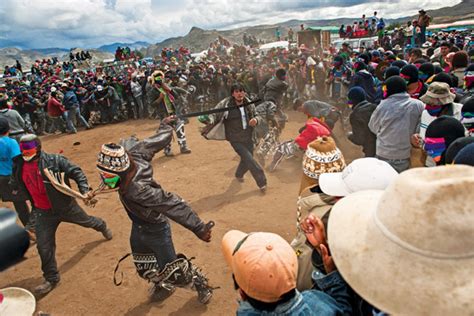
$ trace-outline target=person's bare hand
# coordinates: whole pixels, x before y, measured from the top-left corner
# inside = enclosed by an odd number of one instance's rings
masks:
[[[163,119],[162,121],[163,123],[168,125],[174,121],[178,119],[177,118],[175,115],[170,115],[172,116],[169,116]]]
[[[212,229],[215,225],[215,222],[213,221],[209,221],[208,223],[204,225],[203,229],[200,231],[196,232],[196,235],[202,240],[206,242],[210,242],[211,241],[212,233]]]
[[[321,244],[319,248],[319,252],[322,258],[323,264],[327,274],[337,269],[332,258],[332,256],[330,256],[328,248],[325,245]]]
[[[422,147],[421,146],[421,143],[422,139],[420,135],[418,134],[413,134],[411,137],[410,141],[413,147],[418,148]]]
[[[258,122],[256,118],[252,118],[249,122],[249,124],[251,127],[255,127],[256,126]]]
[[[305,234],[307,239],[314,248],[318,250],[321,244],[327,245],[326,234],[325,230],[324,225],[319,217],[313,215],[309,215],[301,222],[300,226]]]

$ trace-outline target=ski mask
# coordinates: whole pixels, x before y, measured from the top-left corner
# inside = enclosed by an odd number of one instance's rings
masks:
[[[22,158],[26,161],[28,162],[34,160],[39,154],[41,150],[41,142],[37,136],[33,134],[27,134],[23,136],[22,136],[20,140],[20,149],[22,154]]]

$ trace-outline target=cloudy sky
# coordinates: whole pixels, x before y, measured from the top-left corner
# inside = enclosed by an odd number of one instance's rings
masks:
[[[419,9],[433,9],[458,4],[460,0],[348,0],[0,0],[0,47],[11,46],[19,46],[25,48],[68,47],[94,47],[115,42],[123,42],[146,41],[152,43],[158,42],[169,37],[185,35],[193,25],[206,29],[228,29],[247,25],[268,24],[294,19],[328,19],[342,17],[357,17],[364,12],[368,15],[377,10],[380,16],[391,18],[416,14]]]

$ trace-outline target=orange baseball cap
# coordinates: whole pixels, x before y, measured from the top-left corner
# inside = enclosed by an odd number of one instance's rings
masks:
[[[258,232],[247,234],[237,230],[231,230],[225,234],[222,240],[222,251],[226,260],[233,272],[235,280],[241,289],[250,297],[260,301],[269,303],[278,301],[284,294],[296,288],[296,282],[298,266],[297,258],[295,252],[289,244],[281,237],[275,233]]]

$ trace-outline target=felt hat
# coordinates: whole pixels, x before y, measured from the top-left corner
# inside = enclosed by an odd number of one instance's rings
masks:
[[[328,242],[334,262],[342,276],[355,291],[372,305],[389,314],[400,315],[467,315],[474,314],[474,307],[472,303],[474,264],[474,245],[473,214],[474,196],[471,191],[474,184],[474,167],[454,165],[431,168],[413,168],[402,173],[384,190],[373,190],[356,192],[340,200],[333,206],[328,224]]]

